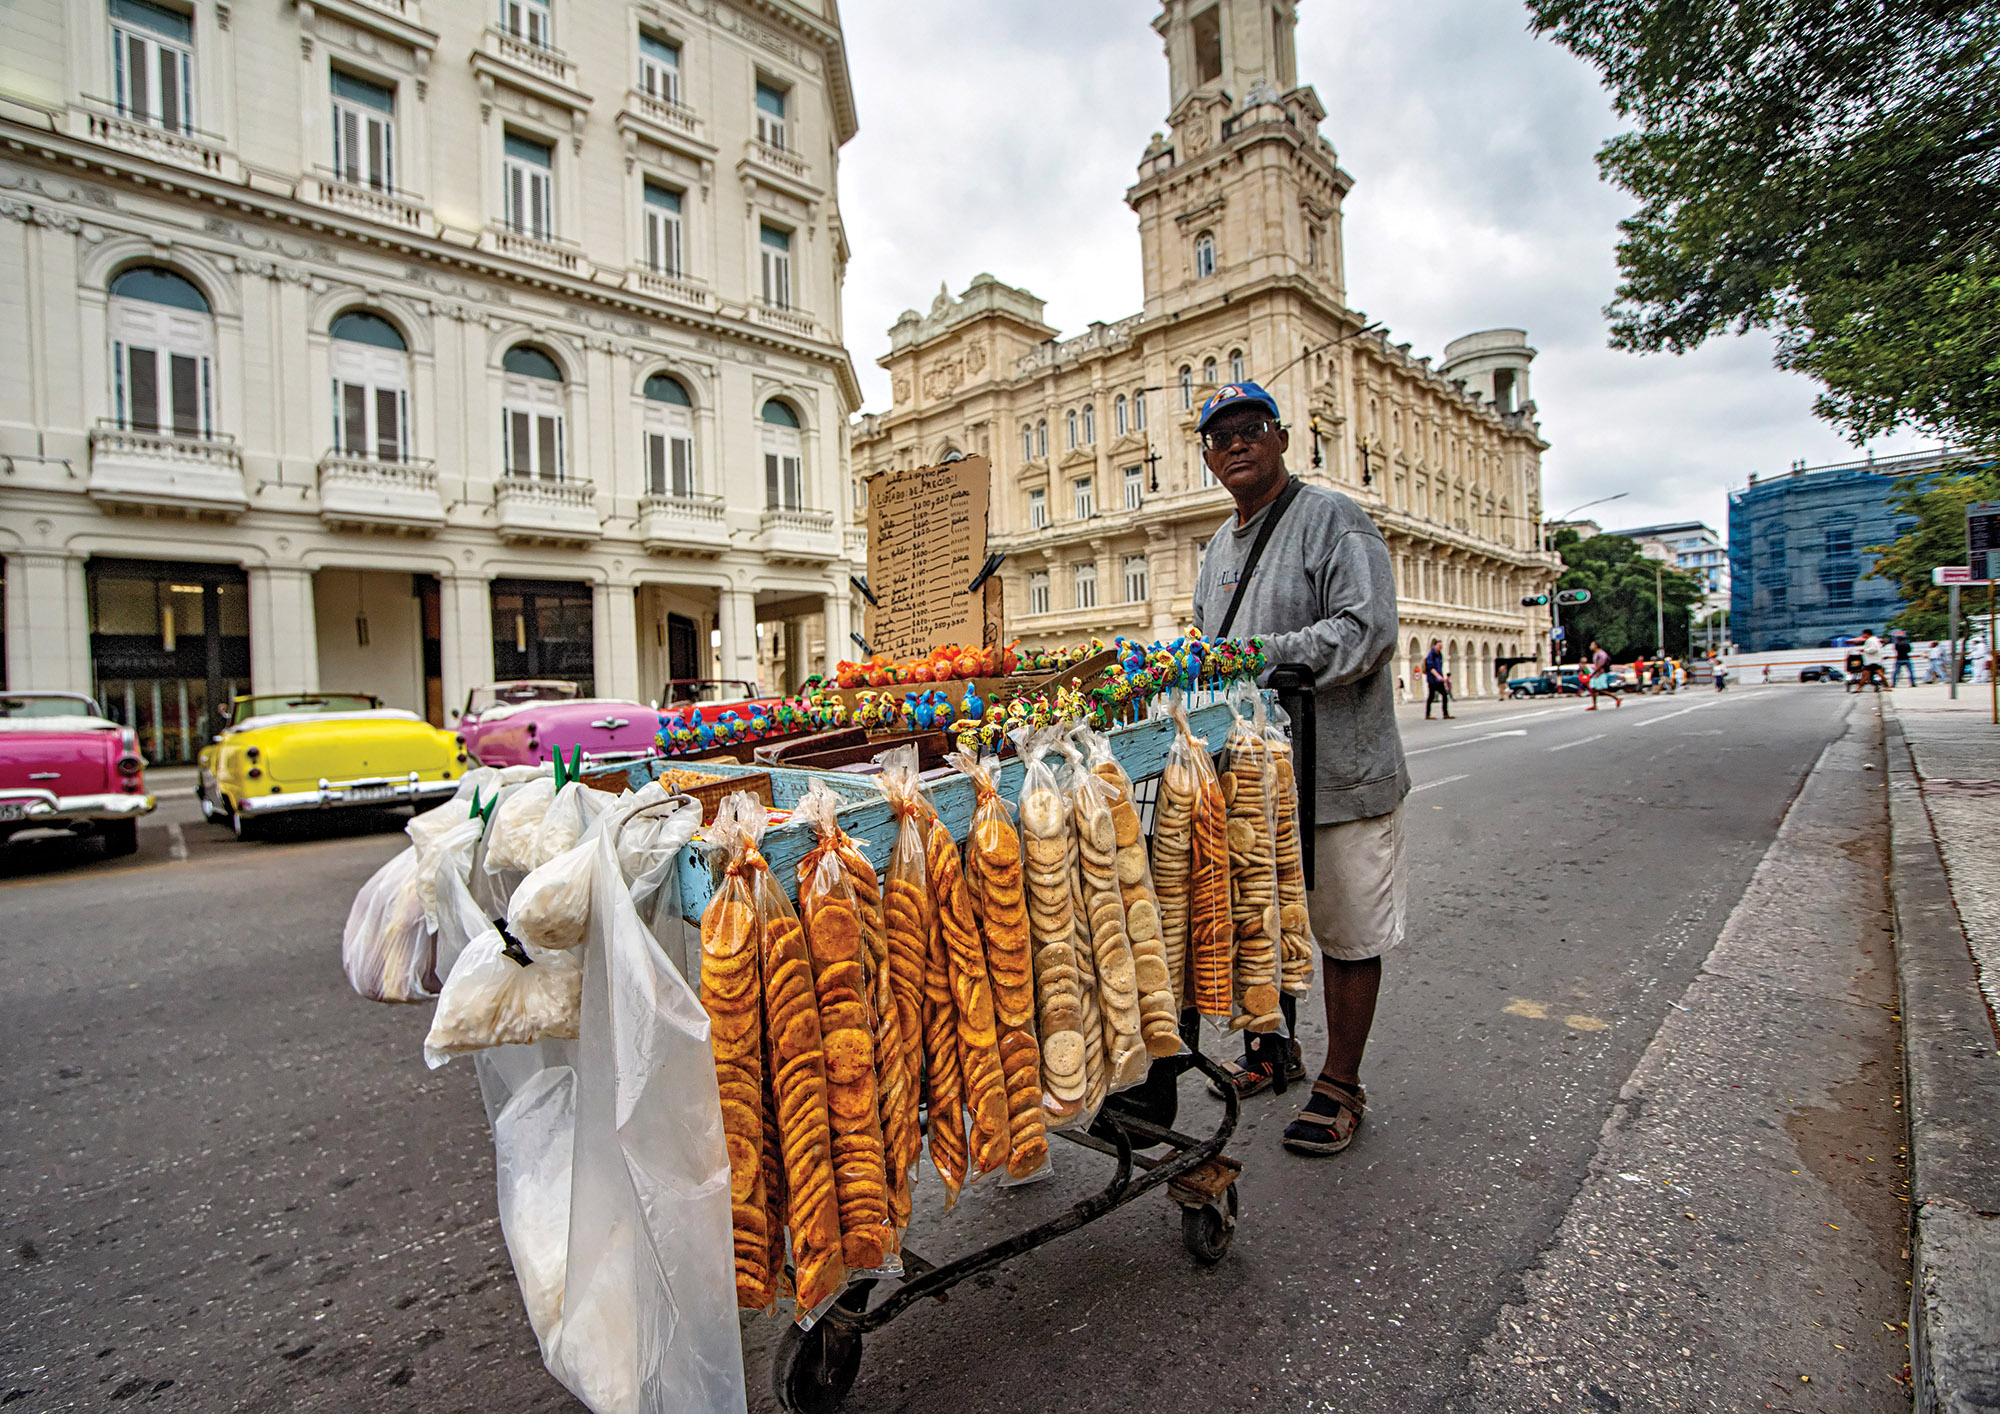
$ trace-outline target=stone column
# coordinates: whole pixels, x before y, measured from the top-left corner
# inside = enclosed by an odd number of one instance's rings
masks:
[[[720,633],[720,659],[717,677],[756,681],[759,668],[754,616],[754,599],[749,591],[724,587],[718,593],[718,625]]]
[[[493,630],[489,582],[482,576],[443,576],[440,588],[440,621],[442,688],[448,726],[455,723],[472,689],[493,681]]]
[[[851,628],[851,597],[847,588],[843,587],[837,591],[823,595],[824,649],[823,672],[831,677],[839,661],[845,658],[859,658],[859,653],[849,639]]]
[[[639,692],[637,626],[635,592],[631,585],[599,584],[593,587],[593,647],[595,692],[601,696],[636,700]]]
[[[14,690],[93,691],[84,557],[62,551],[24,550],[6,554],[6,684]]]
[[[1146,549],[1151,607],[1150,634],[1157,641],[1168,641],[1179,633],[1174,605],[1179,591],[1179,569],[1170,527],[1156,524],[1148,527]]]
[[[805,622],[801,616],[795,615],[782,621],[785,664],[785,681],[776,685],[786,696],[794,692],[809,670],[805,662],[806,648]]]
[[[258,693],[316,692],[319,688],[316,623],[311,572],[297,566],[262,566],[248,569],[252,691]]]

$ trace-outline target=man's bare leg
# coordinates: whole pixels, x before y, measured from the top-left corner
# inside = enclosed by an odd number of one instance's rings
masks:
[[[1328,1054],[1321,1076],[1352,1088],[1359,1085],[1359,1070],[1373,1023],[1382,975],[1382,961],[1379,957],[1358,961],[1342,961],[1322,957],[1323,991],[1327,1018]]]

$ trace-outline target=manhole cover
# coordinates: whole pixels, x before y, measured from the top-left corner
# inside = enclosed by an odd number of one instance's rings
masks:
[[[1978,779],[1926,778],[1923,783],[1923,790],[1927,793],[1977,797],[2000,796],[2000,780]]]

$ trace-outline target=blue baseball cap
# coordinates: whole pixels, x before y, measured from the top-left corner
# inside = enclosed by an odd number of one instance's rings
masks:
[[[1255,406],[1267,409],[1275,420],[1281,418],[1278,406],[1271,394],[1254,382],[1240,382],[1223,385],[1202,404],[1196,431],[1203,430],[1215,416],[1238,407]]]

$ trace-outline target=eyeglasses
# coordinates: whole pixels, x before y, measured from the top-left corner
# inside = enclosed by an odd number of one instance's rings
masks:
[[[1253,444],[1276,434],[1282,426],[1276,419],[1261,418],[1236,424],[1229,427],[1203,431],[1200,435],[1203,448],[1209,451],[1224,451],[1240,438],[1247,444]]]

